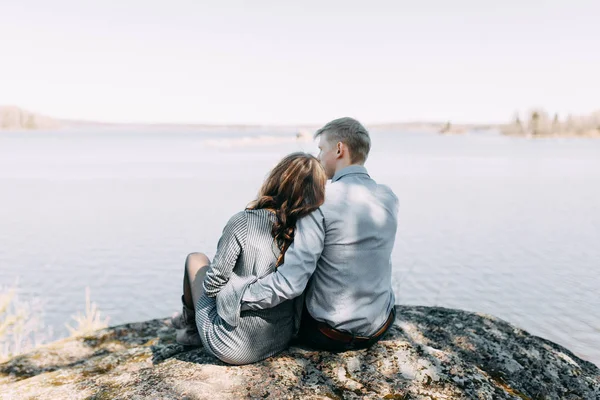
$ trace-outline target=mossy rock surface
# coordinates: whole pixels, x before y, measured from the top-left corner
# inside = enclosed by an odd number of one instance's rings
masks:
[[[214,399],[223,398],[292,399],[296,398],[331,399],[600,399],[600,370],[593,364],[579,358],[563,347],[530,334],[494,317],[450,309],[412,306],[397,306],[397,320],[386,338],[370,349],[337,354],[294,347],[276,356],[252,365],[228,366],[210,356],[201,348],[193,349],[182,347],[174,342],[174,330],[167,320],[155,320],[118,326],[98,331],[85,337],[65,339],[12,359],[0,365],[0,399]]]

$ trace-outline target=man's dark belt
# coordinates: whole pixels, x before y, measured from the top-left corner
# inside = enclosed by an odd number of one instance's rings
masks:
[[[322,322],[317,322],[317,329],[324,335],[331,339],[339,342],[348,343],[361,343],[376,339],[380,336],[384,334],[389,327],[394,321],[395,317],[395,313],[392,311],[387,319],[381,328],[370,337],[358,336],[329,327],[326,323]]]

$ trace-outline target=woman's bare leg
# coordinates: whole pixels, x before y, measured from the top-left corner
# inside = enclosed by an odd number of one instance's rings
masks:
[[[192,253],[187,256],[185,264],[185,269],[183,283],[183,294],[182,299],[184,304],[181,313],[176,314],[171,318],[171,322],[176,331],[176,339],[177,343],[187,346],[201,346],[202,342],[197,327],[195,319],[195,305],[203,293],[203,281],[209,266],[210,261],[203,253]]]
[[[200,298],[204,291],[203,287],[203,283],[210,261],[206,255],[202,253],[192,253],[187,256],[185,264],[185,270],[183,284],[183,299],[185,304],[189,309],[194,310],[199,298]]]

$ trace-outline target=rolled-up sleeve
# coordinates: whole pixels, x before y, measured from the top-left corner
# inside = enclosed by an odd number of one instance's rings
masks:
[[[242,296],[241,310],[257,310],[271,308],[286,300],[292,299],[302,294],[309,280],[316,268],[317,262],[323,250],[325,235],[324,219],[321,210],[317,210],[299,220],[296,225],[294,240],[285,254],[285,262],[274,272],[254,282],[244,286],[245,291]]]
[[[205,294],[209,297],[216,297],[219,291],[226,285],[230,278],[239,256],[246,236],[247,223],[246,214],[242,212],[233,216],[226,225],[217,246],[217,250],[214,258],[209,267],[203,283]]]

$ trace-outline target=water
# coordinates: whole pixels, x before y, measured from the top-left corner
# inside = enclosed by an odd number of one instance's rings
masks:
[[[45,319],[59,337],[66,334],[65,323],[84,307],[85,286],[91,289],[92,299],[114,324],[168,316],[178,308],[184,258],[191,251],[203,251],[213,256],[220,233],[227,219],[253,199],[266,173],[283,155],[296,150],[316,151],[315,144],[294,142],[289,132],[224,131],[212,132],[153,130],[130,132],[115,129],[53,132],[4,132],[0,134],[0,286],[12,285],[17,279],[20,298],[36,297],[44,302]],[[399,230],[393,255],[395,289],[399,303],[444,306],[492,314],[567,347],[583,358],[600,363],[600,140],[584,139],[529,140],[482,133],[457,136],[402,132],[373,132],[373,149],[367,166],[374,179],[390,185],[400,199]],[[274,138],[258,139],[263,134]]]

